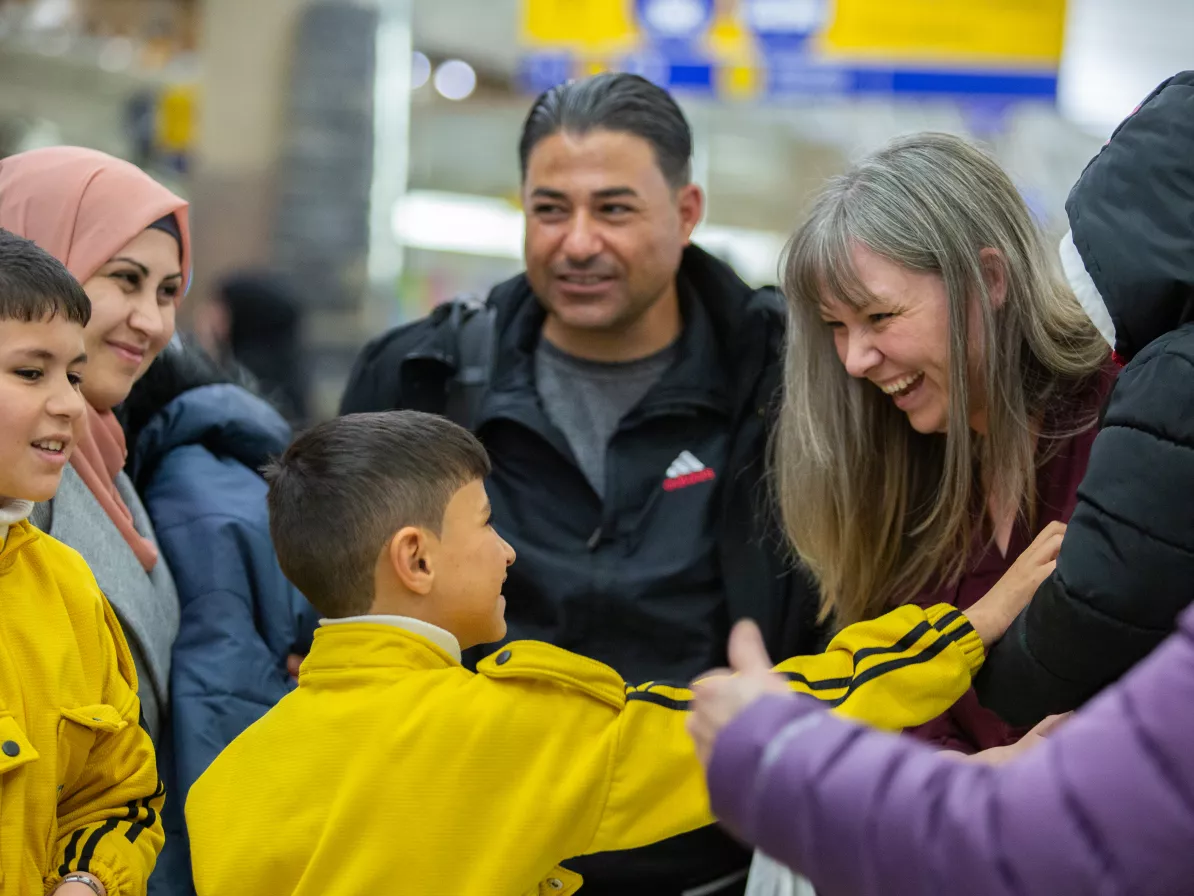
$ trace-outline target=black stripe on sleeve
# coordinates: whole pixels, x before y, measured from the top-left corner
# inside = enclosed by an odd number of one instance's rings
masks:
[[[928,645],[922,652],[913,656],[893,660],[874,666],[856,677],[845,694],[827,704],[833,708],[842,704],[862,685],[874,679],[902,668],[927,662],[939,655],[947,646],[961,639],[972,631],[972,627],[968,624]]]
[[[959,618],[963,615],[958,609],[954,609],[948,612],[933,624],[938,630],[943,632]]]
[[[73,832],[65,850],[63,862],[58,871],[59,876],[63,876],[70,872],[70,863],[74,860],[79,842],[87,828],[79,828]]]
[[[855,653],[853,659],[855,670],[861,662],[873,656],[905,652],[918,642],[931,628],[927,621],[923,621],[914,626],[911,630],[892,645],[888,647],[879,647],[863,648]]]
[[[115,829],[120,819],[110,818],[97,828],[94,831],[85,843],[75,870],[81,872],[89,872],[89,863],[100,840],[108,833]]]
[[[840,678],[817,680],[810,680],[801,673],[790,671],[782,673],[783,677],[790,682],[794,682],[802,684],[813,691],[838,689],[848,687],[852,680],[850,676]]]
[[[135,842],[143,831],[153,826],[157,818],[157,814],[150,804],[152,800],[162,797],[165,793],[164,783],[159,776],[158,785],[153,794],[142,799],[140,808],[144,810],[145,816],[136,822],[132,821],[138,814],[135,808],[128,818],[130,825],[129,830],[124,834],[129,843]],[[136,801],[132,801],[129,807],[135,807]]]
[[[691,701],[673,698],[662,694],[649,691],[636,691],[626,695],[626,701],[638,700],[654,704],[669,709],[679,711],[689,711]]]

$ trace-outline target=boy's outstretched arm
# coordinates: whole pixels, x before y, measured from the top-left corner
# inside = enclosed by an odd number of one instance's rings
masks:
[[[101,595],[97,595],[97,628],[105,661],[104,703],[76,710],[61,724],[71,727],[68,736],[78,740],[81,754],[87,747],[85,765],[69,789],[58,794],[58,833],[55,853],[45,876],[46,891],[52,893],[65,875],[85,872],[101,883],[109,896],[140,896],[146,892],[147,882],[164,841],[160,816],[165,794],[158,775],[154,748],[148,733],[141,726],[136,674],[130,652],[112,609]]]

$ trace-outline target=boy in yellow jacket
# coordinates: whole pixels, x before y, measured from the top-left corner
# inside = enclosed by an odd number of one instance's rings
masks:
[[[557,863],[580,854],[641,846],[712,822],[700,767],[685,728],[689,690],[656,682],[628,687],[610,667],[542,642],[511,642],[470,672],[460,664],[460,649],[501,639],[505,632],[502,584],[515,553],[492,529],[483,481],[490,468],[484,450],[471,434],[439,417],[406,411],[353,415],[322,424],[295,441],[269,475],[272,536],[283,571],[326,617],[301,668],[298,687],[232,743],[191,788],[186,807],[195,882],[200,896],[327,896],[396,893],[412,896],[514,896],[573,893],[582,881]],[[1014,597],[993,593],[968,619],[950,607],[906,608],[841,632],[824,655],[795,658],[780,665],[795,690],[812,693],[854,718],[893,728],[916,724],[939,714],[966,690],[984,655],[983,639],[997,638],[1024,602],[1022,587]]]
[[[151,740],[140,724],[134,664],[118,624],[84,560],[73,550],[31,526],[26,519],[34,502],[52,498],[84,422],[84,401],[78,389],[85,367],[83,330],[90,316],[90,301],[63,266],[31,243],[0,229],[0,483],[0,891],[7,896],[137,896],[143,894],[164,838],[158,817],[163,801]]]

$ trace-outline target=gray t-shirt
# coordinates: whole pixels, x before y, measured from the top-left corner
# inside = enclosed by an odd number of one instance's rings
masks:
[[[535,355],[535,378],[536,388],[548,417],[563,433],[581,469],[599,496],[604,496],[605,459],[608,443],[624,416],[638,404],[671,364],[675,355],[675,343],[655,354],[628,362],[601,362],[582,359],[564,352],[541,337]]]

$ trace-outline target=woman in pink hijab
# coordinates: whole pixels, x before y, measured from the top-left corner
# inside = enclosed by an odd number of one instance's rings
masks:
[[[157,744],[167,714],[170,653],[178,627],[178,602],[170,572],[159,555],[151,523],[123,470],[126,451],[124,433],[112,412],[173,336],[177,307],[186,290],[190,267],[188,204],[131,164],[90,149],[59,147],[30,151],[0,160],[0,227],[30,239],[62,261],[84,287],[92,303],[92,316],[84,334],[88,361],[81,390],[88,404],[88,423],[54,500],[35,509],[32,522],[82,553],[116,611],[133,652],[146,725]]]

